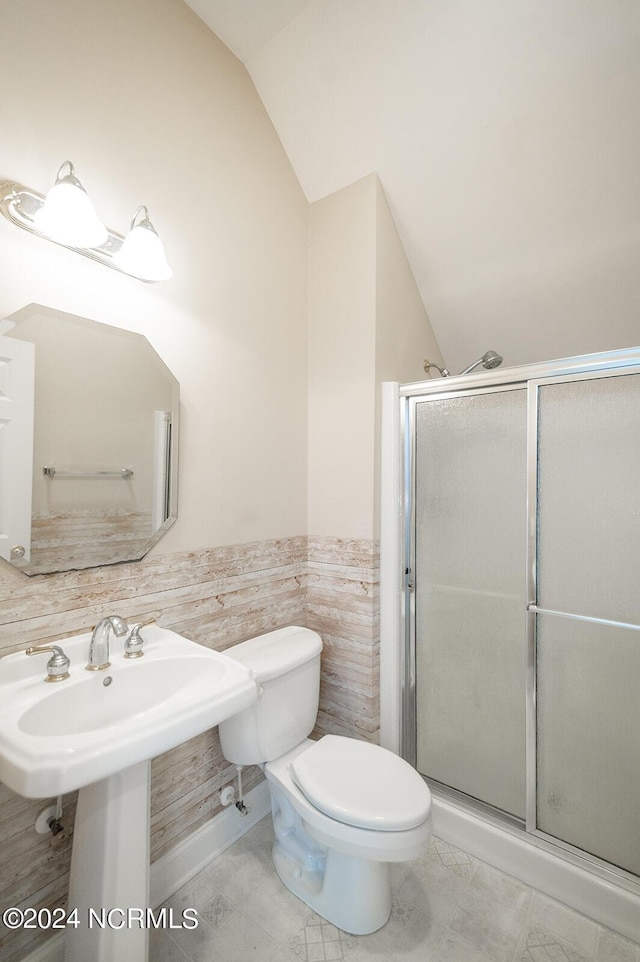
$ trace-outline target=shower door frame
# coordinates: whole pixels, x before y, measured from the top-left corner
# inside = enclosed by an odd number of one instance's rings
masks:
[[[640,373],[640,348],[582,356],[513,368],[447,378],[399,386],[401,451],[401,523],[399,556],[403,567],[402,598],[399,606],[400,628],[400,752],[415,768],[417,750],[416,689],[415,545],[415,509],[417,436],[416,427],[416,406],[428,400],[442,400],[516,390],[527,390],[526,438],[527,450],[526,483],[526,595],[525,744],[525,780],[526,818],[522,820],[448,786],[426,779],[434,788],[477,814],[520,834],[532,843],[557,854],[637,893],[639,877],[537,828],[537,682],[536,615],[547,611],[537,606],[538,569],[538,407],[540,386]],[[556,615],[640,630],[639,626],[562,612],[547,612]]]

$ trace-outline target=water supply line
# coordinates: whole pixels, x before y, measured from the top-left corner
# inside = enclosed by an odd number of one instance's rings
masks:
[[[64,830],[61,822],[62,812],[62,796],[58,796],[56,800],[56,807],[54,816],[50,819],[48,823],[50,831],[55,836]]]
[[[235,804],[235,806],[241,815],[247,815],[249,811],[243,800],[243,794],[241,773],[243,766],[241,765],[236,765],[237,778],[238,784],[238,799]]]

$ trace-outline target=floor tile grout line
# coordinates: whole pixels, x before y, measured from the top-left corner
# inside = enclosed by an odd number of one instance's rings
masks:
[[[603,928],[599,923],[564,905],[560,902],[551,898],[538,890],[531,888],[532,896],[527,913],[527,922],[530,929],[539,929],[555,939],[560,944],[565,944],[579,954],[581,958],[587,958],[582,945],[565,933],[561,934],[550,925],[546,925],[542,920],[538,921],[531,917],[534,911],[535,901],[535,896],[538,895],[558,904],[565,912],[592,923],[596,928],[593,950],[589,954],[589,962],[596,962],[600,935]]]
[[[250,919],[252,923],[258,927],[264,935],[275,944],[273,956],[280,950],[290,954],[288,943],[279,943],[264,926],[264,925],[239,903],[234,900],[229,902],[234,906],[234,914],[239,913]],[[265,878],[251,891],[255,894],[267,886],[273,877],[278,877],[272,863],[270,875]],[[300,920],[298,932],[305,928],[314,913],[310,907],[300,900],[307,908],[304,920]],[[268,865],[259,854],[251,848],[250,844],[246,842],[244,849],[257,858],[264,865]],[[276,901],[275,905],[278,911],[287,912],[286,907],[279,905]],[[212,883],[219,893],[226,897],[224,892],[214,883]],[[284,883],[280,882],[285,889]],[[243,838],[237,841],[244,841]],[[227,919],[221,924],[224,925]]]

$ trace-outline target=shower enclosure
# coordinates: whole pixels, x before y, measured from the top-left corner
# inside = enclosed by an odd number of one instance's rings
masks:
[[[399,562],[405,575],[397,603],[400,628],[401,750],[439,794],[601,876],[638,895],[640,871],[640,349],[499,370],[402,386],[396,390],[399,401]]]

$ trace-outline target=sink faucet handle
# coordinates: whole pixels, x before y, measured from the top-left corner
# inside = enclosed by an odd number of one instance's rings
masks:
[[[125,641],[124,648],[124,658],[136,658],[140,657],[144,654],[143,649],[144,640],[139,633],[140,629],[156,622],[156,616],[151,616],[145,620],[131,627],[129,634]]]
[[[66,655],[61,647],[56,645],[47,645],[43,646],[33,646],[26,649],[25,654],[28,656],[48,652],[54,653],[47,663],[47,676],[45,681],[50,682],[59,682],[69,677],[70,660]]]

